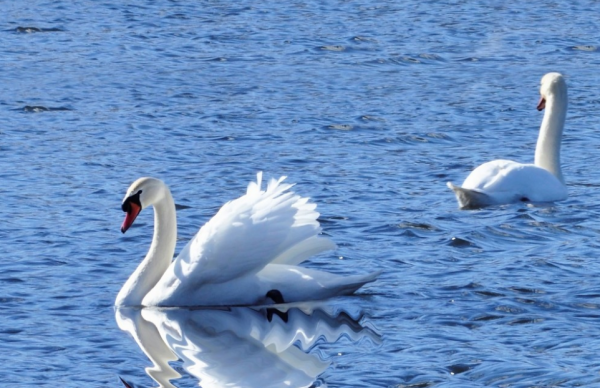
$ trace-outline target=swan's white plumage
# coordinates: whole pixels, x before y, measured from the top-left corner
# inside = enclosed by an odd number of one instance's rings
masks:
[[[534,164],[523,164],[508,160],[495,160],[481,165],[472,172],[460,187],[448,182],[448,187],[453,190],[461,208],[476,208],[490,205],[511,203],[520,201],[543,202],[559,201],[567,198],[567,190],[565,186],[560,164],[560,144],[566,116],[567,104],[567,86],[561,74],[557,73],[549,73],[542,77],[540,89],[541,99],[537,109],[546,109],[541,126],[536,148]]]
[[[122,288],[116,305],[138,304],[149,306],[249,305],[269,302],[265,295],[272,289],[279,290],[286,302],[327,298],[339,294],[351,293],[365,283],[374,280],[377,275],[343,277],[320,271],[310,270],[297,265],[313,255],[336,247],[329,239],[319,236],[321,229],[317,218],[316,205],[290,191],[293,185],[282,183],[285,177],[270,181],[265,191],[261,190],[262,174],[258,173],[258,180],[249,184],[245,195],[224,205],[212,219],[203,226],[162,274],[159,279],[149,290],[137,304],[135,298],[120,297],[132,293]],[[155,230],[160,229],[162,221],[155,218]],[[153,203],[155,209],[160,209],[163,203]],[[135,188],[128,190],[128,194],[138,192]],[[169,252],[160,252],[164,257]],[[162,190],[169,190],[164,184]],[[142,188],[142,202],[145,193]]]

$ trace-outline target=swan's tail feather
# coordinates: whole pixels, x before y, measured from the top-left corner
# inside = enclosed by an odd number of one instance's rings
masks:
[[[460,209],[475,209],[483,207],[488,205],[492,202],[490,197],[486,194],[475,190],[463,188],[462,187],[453,185],[451,182],[447,182],[447,186],[453,191],[457,199]]]
[[[381,271],[375,272],[369,274],[349,275],[349,276],[331,273],[309,268],[292,265],[282,264],[269,264],[262,271],[257,274],[261,282],[268,284],[267,290],[278,290],[282,293],[283,300],[287,303],[308,301],[315,300],[322,300],[343,295],[350,295],[366,284],[375,281],[381,273]]]
[[[374,281],[378,278],[382,271],[378,271],[365,275],[355,275],[344,277],[342,282],[335,288],[337,288],[334,293],[336,295],[348,295],[352,294],[364,285]]]

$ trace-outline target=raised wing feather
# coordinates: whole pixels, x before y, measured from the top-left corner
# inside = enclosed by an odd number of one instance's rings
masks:
[[[193,239],[187,244],[160,281],[156,288],[165,291],[169,288],[182,288],[190,290],[200,285],[225,282],[252,273],[256,273],[272,262],[291,264],[297,264],[313,254],[336,246],[331,241],[318,235],[321,229],[317,218],[319,214],[315,211],[316,205],[290,191],[291,185],[282,183],[285,177],[270,181],[266,190],[261,190],[262,173],[258,173],[257,182],[250,183],[245,195],[224,205],[212,219],[202,227]]]

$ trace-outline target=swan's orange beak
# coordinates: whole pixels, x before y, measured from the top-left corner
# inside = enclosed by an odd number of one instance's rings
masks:
[[[121,227],[121,232],[124,233],[129,229],[134,222],[141,210],[141,206],[140,206],[135,203],[131,201],[130,200],[128,211],[126,212],[126,216]]]
[[[537,106],[537,110],[540,111],[544,109],[545,107],[546,101],[544,97],[541,97]]]

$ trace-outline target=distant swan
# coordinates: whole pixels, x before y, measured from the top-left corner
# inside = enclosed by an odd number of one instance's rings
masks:
[[[549,202],[567,199],[567,191],[562,174],[560,162],[560,147],[567,109],[567,86],[562,74],[553,72],[542,76],[540,91],[541,96],[537,109],[541,111],[546,108],[536,147],[534,164],[523,164],[508,160],[496,160],[480,165],[468,176],[461,187],[448,183],[448,187],[454,191],[460,207],[464,209],[484,207],[489,205],[506,204],[522,201],[539,202]]]
[[[115,302],[116,306],[186,306],[253,305],[314,300],[352,293],[366,283],[375,280],[378,274],[342,276],[298,266],[314,254],[335,248],[335,244],[326,237],[319,236],[320,228],[316,205],[290,191],[292,184],[281,184],[285,177],[270,181],[266,190],[261,190],[262,173],[258,173],[256,182],[250,182],[245,195],[224,205],[212,219],[207,222],[183,249],[177,258],[173,259],[177,234],[175,205],[169,189],[162,181],[154,178],[140,178],[129,187],[122,204],[123,211],[127,213],[121,229],[123,233],[132,225],[140,211],[150,206],[154,206],[154,237],[147,255],[121,289]]]

